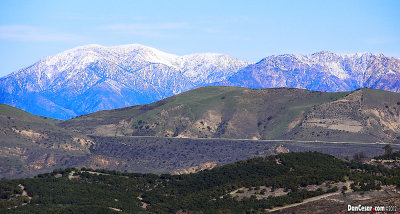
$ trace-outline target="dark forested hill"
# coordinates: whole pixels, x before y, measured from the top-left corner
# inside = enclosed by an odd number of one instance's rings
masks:
[[[390,169],[384,167],[344,161],[329,155],[313,152],[305,153],[291,153],[255,158],[238,162],[192,174],[182,175],[173,175],[135,174],[101,170],[94,171],[86,168],[76,169],[55,170],[51,173],[42,174],[34,178],[0,181],[0,213],[112,213],[116,212],[127,213],[185,213],[189,212],[210,213],[244,213],[263,212],[269,209],[303,201],[308,198],[326,194],[341,196],[351,200],[352,195],[366,194],[370,191],[388,189],[390,185],[400,185],[400,174],[398,169]],[[347,208],[343,205],[339,210]],[[383,195],[375,199],[381,199]]]

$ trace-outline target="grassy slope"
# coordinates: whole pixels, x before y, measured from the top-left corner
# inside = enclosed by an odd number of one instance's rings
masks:
[[[45,117],[41,116],[37,116],[29,113],[17,108],[4,104],[0,104],[0,116],[3,117],[8,117],[17,118],[19,121],[23,121],[29,123],[47,124],[51,124],[53,125],[59,122],[60,120]]]
[[[60,123],[61,127],[87,134],[110,136],[148,136],[200,138],[273,139],[321,140],[333,141],[390,142],[396,142],[400,134],[400,94],[372,89],[362,89],[351,92],[328,93],[324,92],[314,92],[301,89],[286,88],[270,89],[259,89],[255,90],[235,87],[205,87],[186,92],[151,104],[106,111],[102,111],[86,115]]]
[[[289,124],[296,120],[301,121],[312,106],[336,100],[348,94],[347,92],[333,93],[313,92],[301,89],[263,89],[255,90],[233,87],[206,87],[183,93],[149,105],[137,106],[114,110],[98,112],[73,119],[59,124],[63,127],[76,130],[88,134],[111,135],[129,135],[166,136],[170,137],[178,136],[199,138],[205,138],[209,137],[271,139],[280,138],[287,133]]]

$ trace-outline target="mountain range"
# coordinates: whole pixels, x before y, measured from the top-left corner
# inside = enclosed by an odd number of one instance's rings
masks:
[[[195,54],[181,56],[165,53],[156,49],[137,44],[109,47],[97,45],[90,45],[78,47],[53,56],[47,57],[28,67],[17,71],[0,79],[0,103],[7,104],[27,111],[34,114],[60,119],[67,119],[81,115],[98,111],[154,102],[173,95],[199,87],[208,86],[238,86],[252,88],[294,87],[320,91],[349,91],[359,88],[373,88],[396,92],[400,92],[400,59],[385,56],[381,54],[364,53],[360,54],[337,54],[329,52],[320,52],[310,55],[283,55],[267,57],[254,64],[245,62],[226,55],[213,53]]]

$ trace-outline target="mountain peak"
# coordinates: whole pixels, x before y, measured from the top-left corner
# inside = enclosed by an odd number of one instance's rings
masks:
[[[310,55],[325,55],[336,54],[334,52],[325,50],[321,50],[321,51],[316,52]]]
[[[15,72],[11,75],[0,79],[0,102],[17,106],[35,114],[43,115],[63,119],[100,110],[111,109],[152,102],[185,91],[212,83],[222,81],[247,65],[246,63],[226,55],[210,53],[180,56],[163,52],[157,49],[138,44],[132,44],[107,47],[95,44],[80,46],[63,52],[53,56],[45,57],[33,65]],[[33,105],[32,109],[25,107]]]

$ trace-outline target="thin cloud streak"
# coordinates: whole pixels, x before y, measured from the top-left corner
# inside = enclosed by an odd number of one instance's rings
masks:
[[[117,22],[121,22],[121,20],[129,21],[133,22],[136,21],[146,21],[150,19],[149,17],[145,16],[134,16],[134,17],[118,15],[104,15],[106,14],[91,16],[78,14],[68,13],[66,14],[60,14],[59,19],[71,21],[76,21],[95,22],[93,21],[106,22],[113,21]]]
[[[45,28],[38,27],[26,25],[4,25],[0,27],[0,40],[11,40],[27,42],[71,42],[71,43],[85,40],[83,37],[71,34],[64,34],[48,32]]]
[[[98,30],[125,35],[134,35],[142,37],[163,38],[178,38],[180,34],[176,31],[182,30],[188,28],[188,24],[179,22],[179,23],[172,22],[170,23],[148,24],[141,23],[127,24],[115,24],[103,26],[99,27]]]
[[[151,30],[155,30],[153,31],[160,30],[169,30],[182,29],[187,27],[187,23],[171,23],[151,24],[147,24],[138,23],[134,24],[116,24],[104,26],[103,26],[98,29],[105,30],[110,30],[124,32],[128,32],[144,30],[148,31]]]

